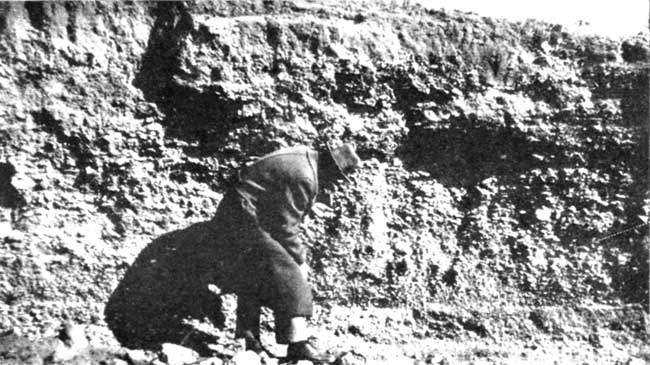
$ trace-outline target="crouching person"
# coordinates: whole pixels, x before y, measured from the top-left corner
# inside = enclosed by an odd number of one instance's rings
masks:
[[[240,171],[237,182],[225,195],[212,222],[229,259],[225,264],[232,280],[232,289],[238,296],[236,337],[245,339],[247,349],[260,352],[260,310],[263,305],[274,311],[276,341],[280,344],[288,344],[287,361],[307,360],[317,363],[328,363],[334,360],[331,356],[318,350],[310,336],[307,322],[313,311],[313,302],[311,288],[307,280],[307,268],[305,248],[299,238],[300,224],[313,205],[319,190],[327,187],[345,177],[359,166],[360,160],[352,144],[344,144],[339,147],[316,151],[303,146],[283,149],[262,157]]]

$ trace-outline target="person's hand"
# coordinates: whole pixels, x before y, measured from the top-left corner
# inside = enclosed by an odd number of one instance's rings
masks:
[[[305,279],[307,279],[309,274],[309,266],[305,263],[304,263],[299,266],[300,271]]]

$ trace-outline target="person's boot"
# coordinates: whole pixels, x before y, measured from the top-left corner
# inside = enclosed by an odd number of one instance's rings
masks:
[[[320,351],[316,346],[316,342],[314,338],[310,338],[307,340],[288,344],[286,360],[289,362],[296,362],[302,360],[312,361],[315,364],[328,364],[333,362],[336,360],[335,356],[325,352]]]

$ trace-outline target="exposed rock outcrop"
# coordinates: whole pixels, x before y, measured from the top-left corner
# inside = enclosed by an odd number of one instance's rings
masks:
[[[234,171],[251,158],[291,144],[322,145],[326,140],[355,142],[367,163],[351,184],[323,194],[326,213],[308,217],[303,235],[309,245],[316,297],[323,310],[335,317],[336,307],[407,308],[414,316],[398,323],[395,337],[364,333],[361,327],[326,324],[341,333],[389,342],[397,336],[470,338],[560,336],[575,339],[598,326],[598,337],[645,339],[643,328],[620,320],[621,309],[643,323],[648,303],[648,71],[648,35],[622,40],[576,35],[561,27],[538,22],[514,23],[467,14],[385,4],[364,8],[352,1],[338,7],[328,3],[253,0],[240,2],[38,2],[0,3],[0,264],[0,330],[16,329],[20,335],[41,336],[51,324],[70,320],[106,331],[105,308],[126,308],[115,293],[141,298],[142,312],[123,313],[143,321],[123,330],[124,337],[174,322],[173,339],[184,338],[186,317],[210,318],[227,328],[230,320],[205,308],[229,304],[206,289],[211,280],[197,273],[166,293],[164,282],[130,286],[135,266],[159,279],[175,273],[177,260],[148,264],[137,257],[167,249],[185,249],[184,240],[202,241],[201,229],[213,213]],[[545,308],[561,308],[576,316],[575,328],[555,329],[561,322],[544,316]],[[584,304],[609,308],[593,316],[579,308]],[[169,317],[146,317],[159,309]],[[232,341],[220,332],[212,340]],[[174,268],[160,275],[158,268]]]

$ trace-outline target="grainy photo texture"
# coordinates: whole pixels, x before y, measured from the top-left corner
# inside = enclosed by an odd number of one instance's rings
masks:
[[[254,365],[263,364],[605,364],[638,365],[650,362],[648,343],[649,157],[649,42],[647,2],[521,2],[362,0],[218,0],[210,1],[100,1],[0,2],[0,364],[214,364]]]

